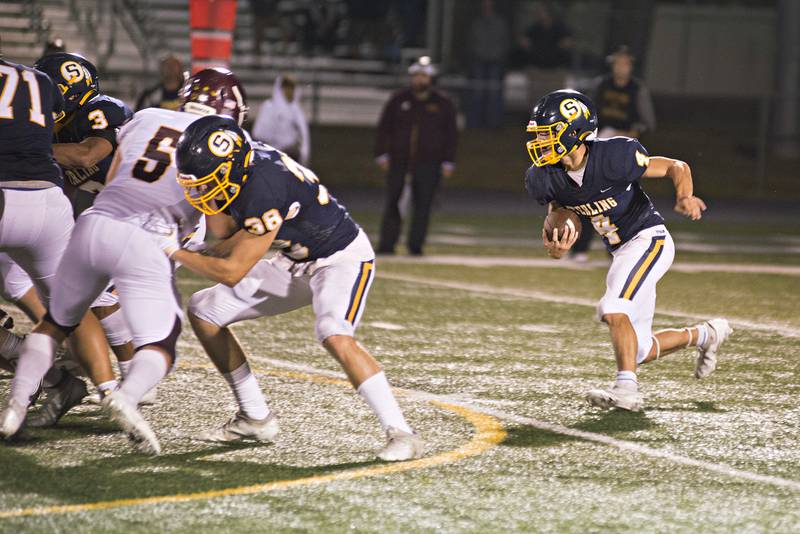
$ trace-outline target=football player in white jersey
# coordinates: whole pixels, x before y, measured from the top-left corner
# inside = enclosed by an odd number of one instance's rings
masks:
[[[198,223],[200,214],[189,205],[177,181],[173,155],[178,138],[186,127],[201,115],[222,113],[242,122],[247,110],[241,85],[228,69],[205,69],[189,80],[184,91],[185,113],[153,108],[140,111],[118,133],[119,146],[109,172],[108,185],[98,196],[93,206],[79,217],[57,273],[48,315],[23,342],[20,360],[40,362],[36,369],[49,367],[56,347],[78,324],[94,299],[113,278],[124,315],[131,329],[135,352],[128,375],[118,389],[103,399],[104,410],[136,441],[143,452],[160,454],[160,443],[137,407],[139,400],[166,375],[175,362],[175,345],[181,329],[182,311],[178,294],[174,285],[172,263],[162,254],[161,239],[174,237],[175,226],[188,235]],[[15,434],[24,422],[25,412],[37,376],[23,376],[18,372],[14,378],[7,407],[0,417],[0,435],[7,437]],[[194,83],[199,76],[205,83]]]

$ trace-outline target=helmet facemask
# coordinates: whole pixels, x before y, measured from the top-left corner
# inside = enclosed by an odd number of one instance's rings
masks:
[[[230,160],[222,161],[210,174],[200,177],[190,174],[178,173],[177,181],[184,190],[184,195],[187,200],[194,208],[207,215],[215,215],[227,208],[239,194],[241,186],[230,181],[234,162]]]
[[[577,139],[566,133],[569,129],[567,122],[561,121],[546,125],[536,125],[535,121],[530,121],[527,127],[527,132],[535,135],[533,139],[526,143],[529,155],[535,166],[539,167],[556,164],[565,156],[577,148],[580,144]]]

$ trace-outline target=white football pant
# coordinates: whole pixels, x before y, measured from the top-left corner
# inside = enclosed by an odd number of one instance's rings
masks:
[[[155,236],[135,223],[88,211],[79,217],[55,280],[50,314],[59,325],[69,327],[77,324],[97,297],[113,279],[124,316],[130,328],[135,348],[167,339],[182,316],[179,296],[173,282],[173,272],[171,263],[162,251]]]
[[[639,232],[636,236],[613,252],[613,260],[606,278],[607,291],[597,306],[598,319],[602,320],[604,314],[621,313],[628,316],[635,330],[638,342],[637,363],[641,363],[647,357],[652,345],[652,324],[656,300],[656,284],[669,269],[674,259],[675,247],[671,236],[664,225],[658,225]]]
[[[361,230],[356,238],[344,249],[319,260],[302,263],[297,263],[281,254],[259,261],[237,285],[231,288],[221,284],[199,291],[192,296],[189,303],[190,313],[205,321],[218,326],[226,326],[244,320],[282,314],[311,304],[316,316],[316,334],[320,342],[333,335],[354,336],[356,327],[363,313],[368,293],[374,276],[375,254],[365,233]]]
[[[51,187],[46,189],[30,190],[2,189],[4,203],[2,216],[0,220],[0,250],[18,266],[13,287],[8,288],[9,297],[22,296],[31,287],[22,278],[21,272],[26,273],[29,281],[37,290],[43,303],[47,308],[51,296],[55,275],[63,253],[67,246],[73,226],[72,207],[60,187]]]

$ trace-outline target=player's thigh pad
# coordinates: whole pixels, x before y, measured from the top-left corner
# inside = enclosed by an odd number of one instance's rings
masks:
[[[230,287],[221,284],[196,292],[189,300],[189,310],[191,314],[204,321],[222,327],[244,320],[277,315],[303,307],[311,303],[312,298],[307,279],[293,277],[286,268],[288,260],[284,261],[280,258],[260,260],[236,286]]]
[[[313,295],[313,307],[316,317],[316,334],[320,342],[333,335],[342,335],[353,336],[364,311],[368,294],[374,277],[375,267],[375,254],[366,236],[362,230],[354,241],[344,249],[323,260],[319,260],[311,277],[310,284]]]
[[[0,253],[0,278],[2,278],[2,295],[4,299],[11,301],[19,301],[30,289],[34,287],[29,275],[5,253]]]
[[[0,247],[26,272],[37,289],[44,304],[48,305],[56,271],[69,239],[73,226],[72,208],[60,188],[53,187],[40,190],[2,190],[4,201],[4,208],[0,224]]]

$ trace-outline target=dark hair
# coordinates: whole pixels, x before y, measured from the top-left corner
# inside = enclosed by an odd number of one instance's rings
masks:
[[[627,45],[620,45],[606,57],[607,64],[611,65],[616,58],[620,56],[625,56],[629,57],[631,61],[637,60]]]
[[[297,84],[295,77],[289,74],[284,74],[286,75],[282,75],[281,84],[281,88],[289,88],[294,89]]]

